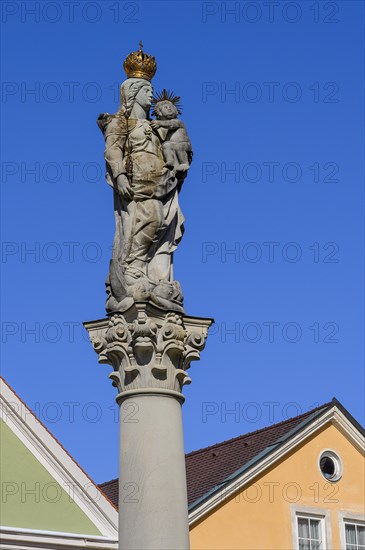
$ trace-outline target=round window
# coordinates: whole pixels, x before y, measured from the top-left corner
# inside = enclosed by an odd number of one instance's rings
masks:
[[[338,455],[332,451],[328,450],[321,453],[319,460],[319,468],[323,477],[327,480],[332,482],[337,481],[341,478],[342,474],[342,464]]]

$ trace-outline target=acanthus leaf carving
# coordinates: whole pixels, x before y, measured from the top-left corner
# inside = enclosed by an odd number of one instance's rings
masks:
[[[186,321],[186,316],[175,312],[162,312],[146,303],[138,303],[128,314],[116,313],[110,316],[108,321],[103,321],[103,329],[95,335],[95,331],[88,328],[94,349],[99,356],[99,362],[109,364],[113,367],[114,371],[109,375],[114,385],[118,388],[119,394],[131,390],[135,391],[149,389],[168,390],[181,393],[182,387],[192,382],[186,371],[193,360],[199,360],[200,354],[204,347],[211,320],[201,319],[201,324],[194,319],[194,326]]]

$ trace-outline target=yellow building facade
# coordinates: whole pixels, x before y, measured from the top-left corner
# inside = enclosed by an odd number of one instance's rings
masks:
[[[186,454],[186,464],[191,550],[365,550],[365,445],[364,430],[336,399],[301,415],[250,433]],[[0,379],[0,452],[1,509],[0,520],[0,548],[20,550],[31,547],[35,550],[86,548],[115,550],[118,546],[118,478],[96,486],[87,475],[6,383]],[[83,489],[90,486],[97,499]]]
[[[289,437],[277,450],[258,461],[252,471],[246,471],[198,506],[191,510],[191,550],[239,550],[320,549],[363,550],[365,546],[365,471],[363,435],[339,406],[333,405],[321,418],[317,418]]]

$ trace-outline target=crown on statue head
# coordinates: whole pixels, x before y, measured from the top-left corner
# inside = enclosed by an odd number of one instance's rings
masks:
[[[157,69],[157,65],[154,57],[144,52],[143,51],[143,45],[141,41],[139,44],[139,51],[130,53],[127,57],[124,62],[124,69],[128,78],[142,78],[150,81],[155,74]]]

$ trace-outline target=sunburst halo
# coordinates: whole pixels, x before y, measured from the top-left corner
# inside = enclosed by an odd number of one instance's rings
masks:
[[[156,93],[156,94],[153,98],[151,105],[153,110],[152,111],[152,116],[156,116],[155,108],[158,103],[164,101],[168,101],[174,104],[177,109],[179,115],[180,113],[181,115],[181,110],[182,106],[180,102],[181,97],[180,96],[176,96],[173,91],[168,91],[170,90],[163,89],[162,92]]]

